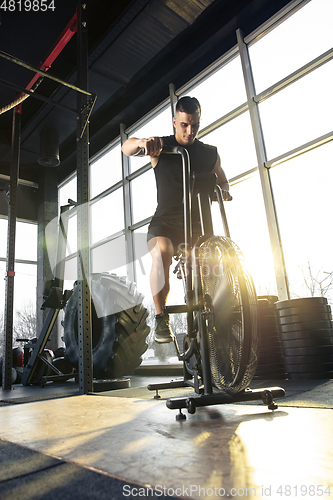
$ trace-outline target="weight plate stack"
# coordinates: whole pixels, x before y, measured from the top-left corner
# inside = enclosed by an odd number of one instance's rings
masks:
[[[281,380],[286,379],[287,375],[284,367],[282,346],[278,327],[276,311],[274,305],[278,298],[277,296],[270,295],[258,296],[258,318],[259,340],[259,358],[254,378],[261,379]]]
[[[289,379],[324,379],[333,378],[333,325],[331,309],[326,298],[322,297],[310,297],[306,298],[294,299],[276,302],[274,306],[276,311],[284,359],[284,365]]]

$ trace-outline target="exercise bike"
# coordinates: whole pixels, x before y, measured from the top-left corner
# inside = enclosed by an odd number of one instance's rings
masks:
[[[183,352],[180,352],[176,337],[173,338],[178,358],[183,362],[183,379],[157,384],[148,384],[147,389],[156,391],[155,398],[160,398],[158,390],[190,386],[194,389],[193,395],[182,397],[167,398],[166,405],[169,409],[178,409],[177,420],[187,419],[181,410],[186,408],[189,414],[194,414],[197,407],[257,400],[262,400],[270,410],[278,409],[274,399],[285,395],[284,388],[276,387],[250,390],[249,385],[253,378],[257,366],[259,342],[257,323],[257,298],[253,281],[246,267],[242,253],[236,244],[231,240],[225,213],[221,188],[216,183],[216,174],[192,175],[189,155],[186,148],[165,146],[161,154],[178,154],[182,157],[184,214],[184,244],[180,253],[175,271],[184,283],[185,304],[164,306],[163,311],[167,313],[187,313],[187,331],[184,335],[183,344]],[[215,192],[219,204],[225,236],[214,236],[211,207]],[[197,198],[201,231],[201,235],[195,242],[192,236],[192,199]]]

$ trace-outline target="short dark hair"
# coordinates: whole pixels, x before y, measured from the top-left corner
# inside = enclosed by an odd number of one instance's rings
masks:
[[[197,113],[197,112],[201,114],[201,107],[199,102],[196,98],[187,96],[186,96],[179,99],[176,105],[176,112],[184,112],[188,114],[193,114]]]

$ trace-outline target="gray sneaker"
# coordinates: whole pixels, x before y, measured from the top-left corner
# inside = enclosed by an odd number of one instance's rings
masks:
[[[155,326],[156,324],[155,329],[154,340],[159,343],[168,343],[173,341],[174,340],[174,336],[170,328],[170,321],[169,314],[162,313],[155,316],[155,321],[156,319]]]

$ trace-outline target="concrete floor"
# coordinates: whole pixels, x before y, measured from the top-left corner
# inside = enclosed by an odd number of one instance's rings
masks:
[[[333,494],[333,458],[332,397],[333,381],[254,381],[250,387],[265,387],[279,385],[286,389],[286,397],[277,401],[279,408],[273,412],[260,402],[219,405],[196,409],[195,415],[186,414],[187,420],[175,421],[176,412],[166,408],[165,397],[188,393],[190,388],[161,391],[162,399],[156,401],[145,386],[153,380],[142,377],[131,377],[131,388],[89,395],[78,395],[77,385],[70,382],[57,387],[55,383],[45,387],[17,387],[12,391],[2,392],[0,399],[0,438],[52,456],[129,481],[123,492],[123,497],[149,496],[149,491],[138,488],[155,487],[156,499],[161,491],[166,495],[194,499],[227,497],[232,498],[254,497],[259,498],[330,498]]]

